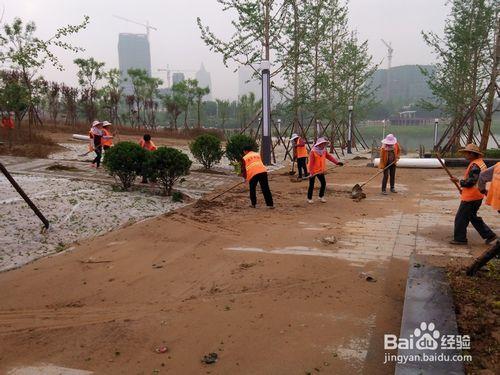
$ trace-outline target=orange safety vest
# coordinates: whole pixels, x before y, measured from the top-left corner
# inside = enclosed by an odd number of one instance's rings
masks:
[[[108,139],[102,138],[101,142],[102,146],[113,146],[113,139],[111,138]],[[111,132],[105,129],[103,129],[104,136],[110,136],[112,135]]]
[[[246,181],[250,181],[255,175],[265,172],[267,172],[267,168],[264,165],[259,154],[250,150],[243,158],[246,172]]]
[[[154,141],[149,141],[147,142],[142,139],[139,141],[139,145],[143,148],[149,151],[153,151],[157,150],[157,148],[153,142]]]
[[[500,162],[497,162],[494,168],[492,181],[489,187],[486,204],[492,206],[493,209],[500,211]]]
[[[303,158],[308,156],[307,151],[305,143],[303,146],[296,146],[296,157],[299,158]],[[303,139],[300,137],[298,138],[297,139],[297,144],[299,144],[299,142]]]
[[[380,156],[379,169],[383,169],[387,166],[388,158],[388,151],[383,147],[381,147],[380,152]],[[394,146],[394,152],[396,161],[396,165],[400,157],[400,147],[398,142]]]
[[[462,187],[461,200],[467,202],[472,201],[481,200],[485,197],[478,189],[477,185],[471,187]],[[468,179],[469,172],[474,163],[483,171],[487,169],[487,166],[481,158],[478,158],[469,163],[469,165],[465,172],[464,179]]]
[[[313,160],[313,164],[311,166],[309,173],[312,175],[322,174],[325,172],[326,168],[326,158],[327,152],[325,149],[321,156],[316,151],[312,150],[311,149],[310,160]]]

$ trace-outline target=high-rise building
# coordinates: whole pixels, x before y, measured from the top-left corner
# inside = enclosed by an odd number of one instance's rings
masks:
[[[174,85],[180,82],[185,80],[185,76],[184,73],[180,72],[176,72],[172,74],[172,85]]]
[[[205,69],[204,65],[202,62],[200,69],[196,74],[196,78],[198,82],[198,86],[201,87],[207,87],[210,89],[210,93],[203,98],[206,100],[211,101],[213,97],[212,92],[211,76],[209,72]]]
[[[261,84],[260,79],[253,77],[254,72],[250,67],[246,66],[241,66],[238,70],[238,98],[251,92],[254,93],[256,100],[260,100],[262,95]]]
[[[132,93],[132,86],[130,80],[128,77],[127,71],[132,68],[145,70],[150,77],[151,75],[151,62],[150,47],[147,35],[145,34],[140,34],[120,33],[119,36],[118,48],[119,60],[119,67],[122,73],[124,92],[128,94]]]

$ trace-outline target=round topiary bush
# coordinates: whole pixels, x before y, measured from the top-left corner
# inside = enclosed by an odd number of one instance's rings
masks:
[[[146,151],[137,144],[132,142],[120,142],[105,152],[103,165],[111,176],[119,179],[124,190],[128,190],[132,185],[136,177],[141,171],[146,158]]]
[[[250,146],[253,151],[258,152],[258,145],[256,141],[252,138],[247,135],[243,134],[238,134],[231,137],[228,141],[226,147],[226,155],[228,159],[232,162],[240,162],[243,155],[243,150],[246,146]]]
[[[205,169],[209,169],[215,164],[219,163],[224,153],[221,145],[221,141],[215,136],[211,134],[202,134],[195,139],[189,146],[192,153],[195,158],[203,165]]]
[[[176,149],[168,147],[159,147],[157,150],[152,152],[147,159],[147,167],[148,175],[158,180],[162,184],[165,194],[170,196],[172,193],[172,188],[175,182],[181,177],[188,174],[192,163],[187,155]]]

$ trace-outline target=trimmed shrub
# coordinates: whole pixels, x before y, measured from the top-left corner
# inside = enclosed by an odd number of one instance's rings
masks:
[[[219,163],[224,153],[222,149],[221,142],[216,136],[209,134],[202,134],[195,139],[189,146],[190,150],[195,158],[203,165],[206,170],[210,169],[215,164]]]
[[[136,143],[125,141],[127,142],[120,142],[105,152],[103,164],[104,166],[111,176],[119,179],[124,190],[128,190],[132,185],[137,175],[141,173],[142,167],[146,158],[146,151],[137,144]]]
[[[246,146],[250,146],[253,151],[258,152],[258,146],[256,141],[252,138],[247,135],[243,134],[238,134],[231,137],[228,141],[226,147],[226,155],[230,161],[235,162],[240,162],[242,158],[243,154],[243,150]]]
[[[164,194],[171,196],[173,186],[176,181],[183,176],[188,174],[192,163],[187,155],[176,149],[163,146],[152,152],[148,158],[146,167],[149,176],[158,180],[162,185]]]

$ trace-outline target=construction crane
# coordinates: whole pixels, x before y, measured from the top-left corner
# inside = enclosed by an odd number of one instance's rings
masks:
[[[171,73],[176,72],[188,73],[189,72],[197,72],[194,70],[188,70],[174,69],[170,69],[170,67],[168,64],[166,69],[159,69],[156,71],[162,72],[166,72],[167,74],[167,87],[171,87]]]
[[[391,69],[392,65],[392,60],[394,49],[393,50],[392,45],[389,41],[389,43],[382,39],[381,38],[382,43],[387,47],[388,51],[388,69]]]
[[[154,30],[156,31],[158,30],[156,27],[150,26],[149,21],[146,21],[146,24],[142,23],[125,18],[117,15],[113,15],[114,18],[120,19],[124,21],[128,22],[142,26],[146,28],[146,33],[148,41],[149,39],[150,30]]]

